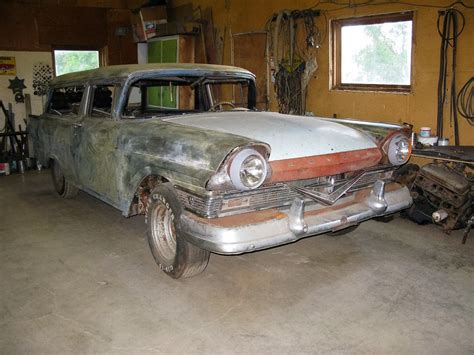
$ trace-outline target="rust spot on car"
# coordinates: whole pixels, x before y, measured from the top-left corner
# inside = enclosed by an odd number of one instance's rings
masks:
[[[273,207],[273,209],[264,210],[210,219],[197,216],[188,212],[188,216],[198,222],[210,225],[228,228],[261,223],[266,221],[283,219],[288,217],[288,214],[277,209]],[[362,202],[369,197],[372,188],[367,188],[350,194],[345,202],[332,206],[322,206],[318,209],[303,213],[305,217],[318,215],[347,208],[357,203]],[[385,190],[388,192],[399,189],[403,186],[397,183],[390,183],[385,186]]]
[[[193,214],[189,214],[189,216],[199,222],[221,227],[235,227],[243,225],[256,224],[264,222],[270,220],[275,219],[277,220],[286,218],[288,215],[282,212],[277,209],[269,209],[256,212],[245,213],[241,214],[223,217],[212,219],[208,219],[197,216]]]
[[[270,183],[308,179],[316,177],[333,175],[349,171],[359,170],[376,165],[382,159],[382,154],[378,148],[366,149],[307,157],[274,161],[270,161],[270,165],[272,170],[272,175]]]

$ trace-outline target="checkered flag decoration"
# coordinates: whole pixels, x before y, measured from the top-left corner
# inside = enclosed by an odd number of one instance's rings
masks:
[[[33,83],[34,95],[38,96],[42,96],[46,95],[48,88],[49,83],[52,79],[53,71],[52,66],[46,63],[39,62],[34,64],[33,69]]]

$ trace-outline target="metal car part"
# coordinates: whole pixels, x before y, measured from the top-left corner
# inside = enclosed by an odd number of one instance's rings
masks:
[[[362,170],[361,172],[357,173],[355,177],[342,185],[332,192],[328,194],[326,194],[316,191],[312,191],[306,188],[294,186],[290,187],[296,190],[304,195],[308,196],[325,205],[332,205],[353,186],[364,174]]]
[[[222,162],[216,173],[210,178],[206,184],[206,189],[212,191],[216,191],[235,190],[236,188],[240,190],[248,190],[248,188],[241,183],[239,183],[240,177],[238,176],[241,162],[253,152],[262,157],[266,165],[265,176],[258,186],[260,186],[264,181],[268,179],[271,174],[271,170],[267,162],[271,149],[267,144],[251,142],[249,145],[239,146],[232,150]]]
[[[413,183],[411,190],[414,202],[414,204],[407,213],[410,218],[416,222],[421,224],[435,222],[441,225],[447,234],[454,229],[458,229],[464,227],[469,219],[474,209],[474,194],[472,181],[469,181],[468,176],[465,172],[456,165],[445,163],[432,163],[421,167]]]
[[[269,186],[263,186],[255,190],[223,192],[224,193],[213,192],[209,195],[199,195],[188,190],[181,188],[177,189],[178,196],[186,209],[204,218],[214,218],[267,209],[283,207],[291,205],[295,198],[302,198],[308,206],[318,203],[311,197],[306,196],[293,188],[297,185],[291,185],[284,183],[279,183]],[[378,180],[390,182],[392,178],[394,167],[388,167],[369,171],[365,171],[350,187],[345,193],[351,193],[371,186]],[[318,178],[316,182],[307,182],[304,188],[309,191],[328,194],[354,178],[353,174],[340,174],[339,178],[335,176],[330,177]]]
[[[389,162],[394,165],[401,165],[407,162],[410,156],[411,146],[410,148],[411,143],[409,138],[402,134],[396,134],[390,139],[387,150],[387,154]]]
[[[231,181],[234,187],[239,190],[246,190],[253,189],[259,187],[263,183],[267,176],[267,163],[264,157],[256,150],[247,148],[240,151],[234,156],[230,164],[228,173]],[[260,159],[263,165],[263,170],[257,178],[257,183],[253,185],[245,182],[242,173],[243,165],[248,158],[253,156]]]
[[[182,231],[190,242],[201,248],[220,254],[230,255],[250,252],[292,242],[302,238],[325,233],[351,226],[376,216],[395,213],[410,206],[412,202],[408,188],[392,182],[392,184],[387,185],[383,198],[387,206],[384,212],[380,212],[377,202],[375,205],[368,191],[359,191],[357,194],[340,199],[333,207],[329,208],[320,205],[304,206],[300,199],[295,199],[290,207],[228,217],[212,220],[200,218],[189,212],[183,213],[181,219]],[[378,195],[378,191],[374,191],[373,195]]]

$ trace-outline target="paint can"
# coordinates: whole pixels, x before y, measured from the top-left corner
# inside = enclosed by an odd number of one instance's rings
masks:
[[[7,162],[3,163],[0,163],[0,175],[10,175],[10,172],[9,163]]]
[[[431,135],[431,128],[429,127],[421,127],[420,130],[420,137],[430,137]]]

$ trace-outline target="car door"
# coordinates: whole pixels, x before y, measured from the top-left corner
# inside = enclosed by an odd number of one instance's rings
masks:
[[[45,161],[50,158],[54,159],[60,166],[67,180],[74,184],[77,184],[77,176],[73,156],[73,139],[75,127],[81,122],[84,105],[85,101],[84,96],[85,87],[82,85],[73,86],[69,86],[53,88],[50,93],[48,103],[46,107],[45,112],[37,121],[35,134],[38,142],[35,146],[38,155]]]
[[[117,141],[119,129],[118,121],[114,119],[112,110],[117,94],[120,89],[118,85],[111,84],[101,85],[90,85],[86,109],[86,113],[84,118],[80,125],[76,127],[74,134],[74,155],[75,168],[82,188],[93,195],[114,206],[118,205],[119,197],[117,179],[117,173],[120,168],[117,164]]]

